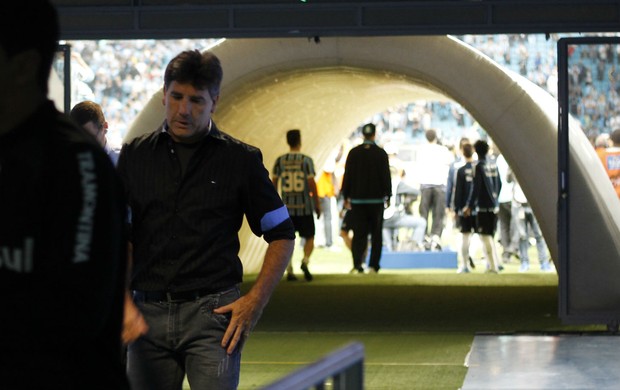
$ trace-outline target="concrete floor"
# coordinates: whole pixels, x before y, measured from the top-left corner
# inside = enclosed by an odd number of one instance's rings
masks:
[[[479,335],[475,336],[471,351],[465,364],[469,367],[462,390],[503,389],[597,389],[618,389],[620,385],[620,336],[608,334],[582,334],[577,333],[550,335],[541,334],[513,335]]]

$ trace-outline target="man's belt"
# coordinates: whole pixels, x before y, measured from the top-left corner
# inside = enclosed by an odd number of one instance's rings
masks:
[[[168,291],[145,291],[133,290],[133,298],[140,301],[151,301],[174,302],[183,302],[196,300],[204,296],[228,290],[228,288],[215,291],[212,289],[199,289],[195,290],[174,292]]]

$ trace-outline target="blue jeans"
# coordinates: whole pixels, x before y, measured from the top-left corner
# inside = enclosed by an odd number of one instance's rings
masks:
[[[178,302],[134,300],[149,326],[149,332],[128,346],[127,371],[132,390],[181,390],[186,373],[192,389],[232,390],[238,388],[241,353],[238,347],[230,357],[220,344],[230,319],[230,315],[213,314],[214,309],[236,301],[240,296],[240,290],[236,287],[225,291],[204,296],[190,301]]]

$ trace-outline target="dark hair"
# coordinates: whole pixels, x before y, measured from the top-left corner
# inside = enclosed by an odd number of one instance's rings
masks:
[[[471,158],[473,155],[473,148],[471,144],[472,143],[466,142],[468,143],[463,143],[461,146],[462,152],[464,157],[469,158]]]
[[[296,147],[300,145],[301,143],[301,137],[300,130],[296,129],[292,129],[292,130],[287,131],[286,136],[287,138],[287,142],[290,147]]]
[[[74,106],[70,112],[70,116],[78,125],[83,126],[91,121],[100,129],[102,128],[105,122],[105,117],[102,110],[100,105],[92,101],[82,101]]]
[[[6,54],[7,58],[11,58],[25,51],[33,49],[39,53],[41,60],[38,72],[38,83],[42,91],[48,93],[48,81],[53,60],[57,50],[60,31],[57,10],[48,0],[30,0],[24,1],[12,2],[10,6],[3,6],[7,13],[0,24],[0,46]]]
[[[373,137],[375,135],[376,131],[376,126],[372,123],[366,123],[362,128],[362,133],[365,139],[369,139]]]
[[[617,129],[611,132],[613,133],[610,134],[610,138],[612,141],[614,146],[620,146],[620,129]]]
[[[479,158],[486,156],[489,150],[489,146],[487,142],[483,140],[479,140],[475,142],[474,147],[475,150],[478,155]]]
[[[220,61],[213,53],[209,52],[200,53],[198,50],[188,50],[180,53],[171,60],[166,68],[164,76],[164,85],[167,89],[173,81],[185,84],[189,83],[197,89],[207,89],[212,99],[220,94],[220,87],[223,76],[223,72]]]
[[[425,136],[428,142],[431,142],[436,140],[437,138],[437,134],[435,130],[434,129],[430,129],[425,132]]]

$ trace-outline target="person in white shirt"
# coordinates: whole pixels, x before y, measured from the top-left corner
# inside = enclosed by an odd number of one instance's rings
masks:
[[[419,211],[420,215],[427,223],[427,234],[430,238],[430,246],[426,249],[441,249],[440,239],[444,228],[446,211],[446,186],[449,174],[450,166],[454,160],[454,156],[446,146],[440,144],[438,140],[437,133],[434,129],[428,129],[425,134],[428,142],[419,148],[416,162],[419,167],[420,199]],[[432,217],[432,223],[429,225],[429,217]]]

